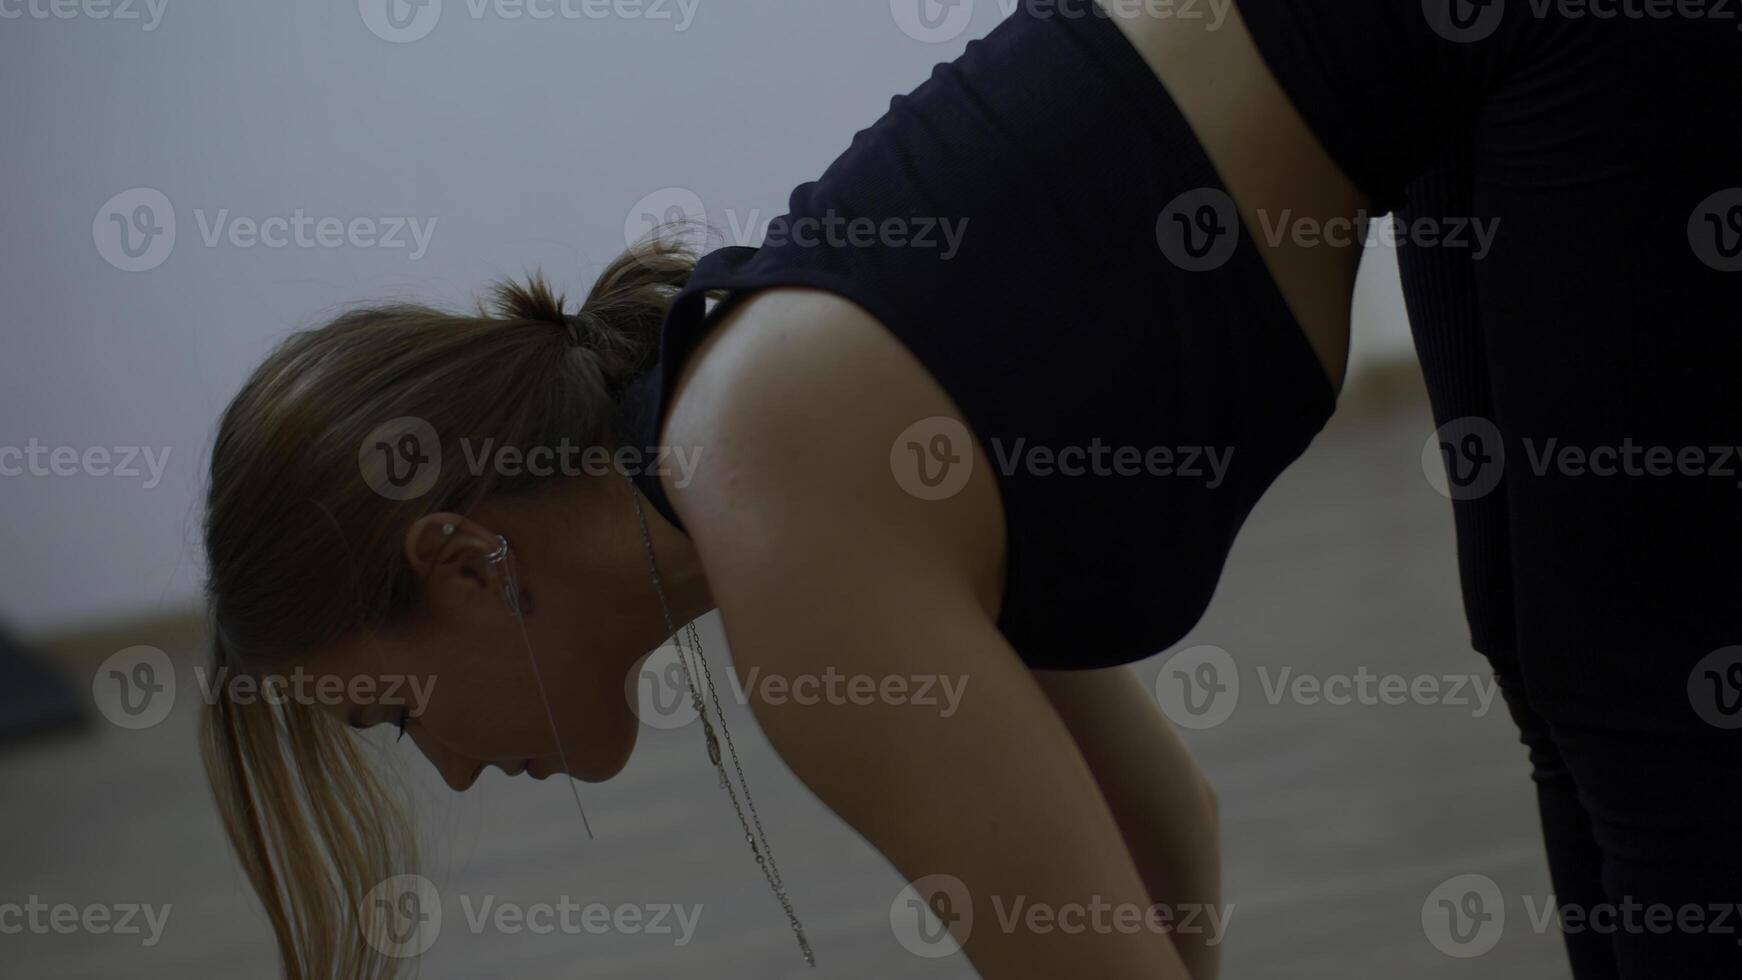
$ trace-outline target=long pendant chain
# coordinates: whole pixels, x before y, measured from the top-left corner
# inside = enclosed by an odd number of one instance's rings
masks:
[[[701,720],[708,756],[718,772],[721,786],[727,793],[754,858],[787,918],[807,965],[815,967],[815,958],[801,923],[788,896],[745,778],[694,623],[686,624],[686,632],[724,735],[726,751],[744,793],[743,806],[726,772],[720,745],[671,615],[660,577],[638,490],[630,479],[630,489],[648,561],[650,577],[668,634],[677,650],[679,665],[689,691],[692,706]]]

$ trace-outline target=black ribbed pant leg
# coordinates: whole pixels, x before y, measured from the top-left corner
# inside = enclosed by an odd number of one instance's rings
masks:
[[[1485,493],[1453,497],[1460,575],[1473,647],[1488,657],[1528,755],[1549,867],[1557,901],[1588,908],[1604,901],[1603,858],[1574,781],[1546,721],[1531,708],[1518,671],[1512,602],[1509,514],[1504,494]],[[1486,346],[1479,315],[1474,253],[1470,247],[1423,247],[1415,236],[1403,235],[1398,240],[1397,256],[1411,329],[1428,382],[1435,426],[1445,427],[1461,419],[1493,419],[1494,411],[1489,387]],[[1408,202],[1394,218],[1403,226],[1430,221],[1441,227],[1473,217],[1469,143],[1460,141],[1430,170],[1408,185]],[[1617,980],[1615,954],[1608,937],[1592,931],[1562,932],[1576,980]]]

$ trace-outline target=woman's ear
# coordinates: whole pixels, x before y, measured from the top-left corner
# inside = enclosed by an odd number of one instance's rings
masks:
[[[426,599],[434,605],[449,601],[467,601],[482,590],[500,598],[506,583],[503,565],[488,559],[502,547],[502,538],[475,522],[453,513],[437,512],[419,518],[408,527],[404,538],[405,557]]]

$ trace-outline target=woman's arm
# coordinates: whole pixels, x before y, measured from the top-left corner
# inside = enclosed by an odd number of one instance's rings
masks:
[[[1219,972],[1219,952],[1232,919],[1232,906],[1221,906],[1219,811],[1216,795],[1172,723],[1133,668],[1127,666],[1085,671],[1037,671],[1036,677],[1085,758],[1120,829],[1151,899],[1173,914],[1175,946],[1194,980],[1213,980]]]
[[[763,729],[791,768],[817,796],[892,861],[908,882],[944,873],[962,880],[972,898],[974,919],[965,950],[981,975],[990,978],[1087,976],[1121,978],[1188,976],[1168,937],[1150,930],[1123,934],[1016,928],[1006,933],[1001,917],[1016,909],[1108,906],[1148,909],[1149,894],[1089,768],[1037,682],[984,616],[971,593],[924,566],[922,555],[893,553],[874,518],[840,534],[808,534],[789,540],[779,531],[763,559],[730,564],[721,606],[737,669],[794,682],[831,668],[844,677],[943,677],[964,685],[957,713],[947,718],[936,707],[896,703],[767,703],[753,693],[750,702]]]
[[[667,440],[703,447],[704,463],[674,502],[694,535],[742,679],[757,673],[750,704],[771,741],[804,783],[913,881],[942,873],[961,880],[972,900],[973,925],[964,947],[977,970],[988,978],[1063,976],[1186,978],[1188,974],[1168,935],[1149,924],[1151,898],[1090,768],[1034,675],[995,629],[982,587],[987,532],[1003,523],[973,488],[945,501],[922,501],[905,493],[890,472],[890,445],[907,424],[952,410],[932,381],[875,321],[836,299],[785,292],[755,298],[731,317],[674,404]],[[955,713],[895,698],[773,702],[761,696],[770,677],[792,684],[830,669],[849,678],[937,678],[963,687]],[[991,479],[983,456],[973,480]]]

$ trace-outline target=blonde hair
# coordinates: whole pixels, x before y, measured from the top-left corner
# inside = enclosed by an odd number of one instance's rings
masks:
[[[204,529],[214,676],[277,669],[326,644],[393,624],[416,602],[416,586],[398,544],[411,521],[438,510],[465,512],[487,497],[533,492],[561,475],[474,473],[461,466],[444,466],[429,491],[403,501],[372,491],[359,467],[359,446],[381,423],[406,417],[422,419],[437,433],[443,458],[458,459],[458,440],[492,438],[500,446],[611,445],[615,406],[624,386],[657,360],[659,327],[672,298],[694,270],[691,249],[668,236],[644,241],[614,261],[601,275],[578,312],[570,313],[541,276],[497,284],[475,314],[456,314],[411,304],[360,309],[286,339],[253,373],[222,415],[213,449]],[[403,803],[375,774],[358,740],[330,715],[290,699],[234,699],[226,692],[208,706],[200,745],[208,778],[229,839],[268,915],[288,980],[362,980],[395,976],[402,964],[365,941],[365,895],[378,883],[416,869],[416,838]]]

